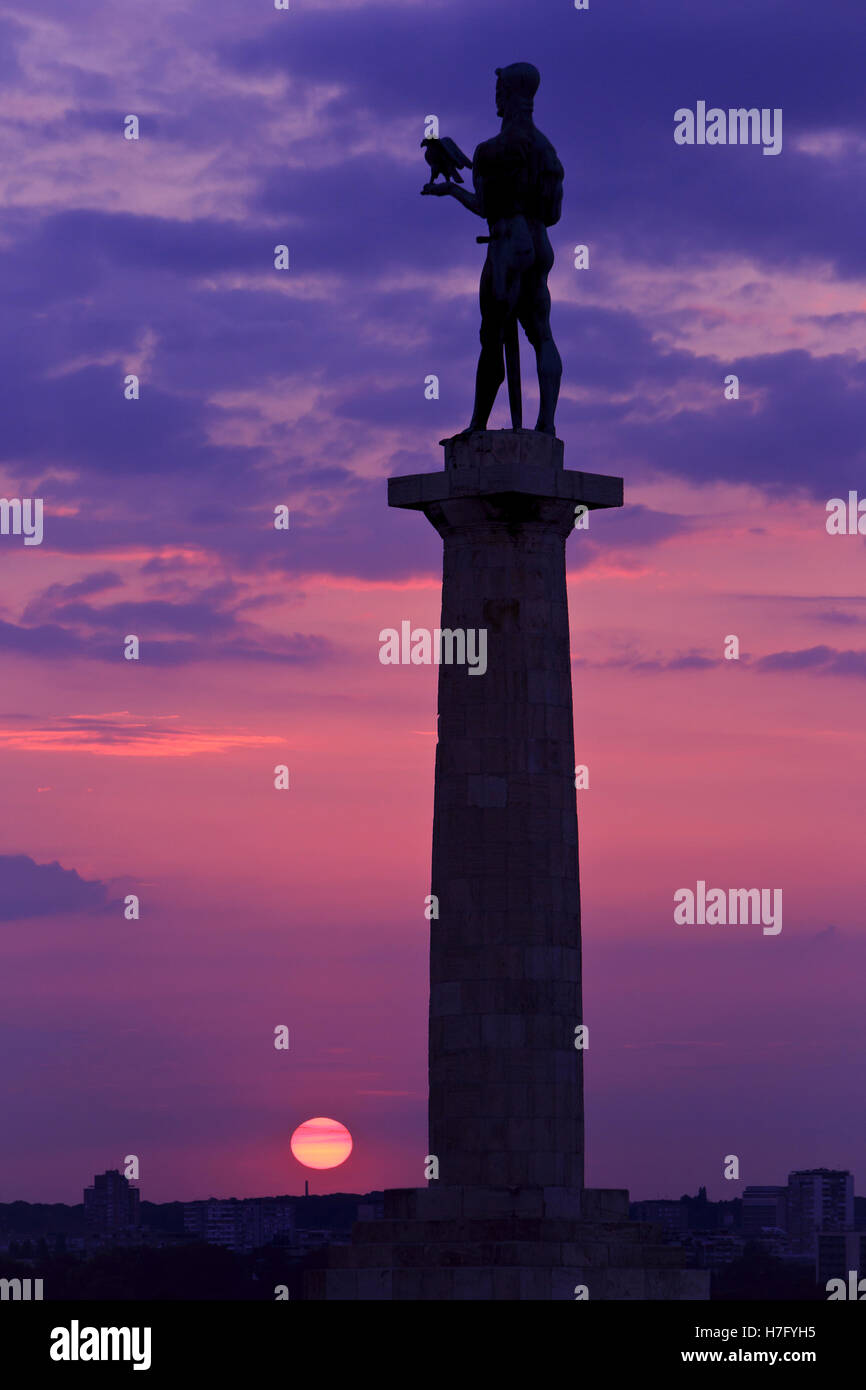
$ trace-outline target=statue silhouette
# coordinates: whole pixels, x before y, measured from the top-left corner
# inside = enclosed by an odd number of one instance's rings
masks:
[[[550,330],[550,297],[546,281],[555,257],[546,230],[558,222],[561,214],[563,168],[550,141],[536,128],[532,119],[533,100],[541,79],[538,70],[527,62],[496,69],[496,110],[502,121],[500,134],[476,147],[472,163],[473,193],[453,182],[426,184],[421,193],[434,196],[450,195],[488,222],[489,236],[476,238],[489,244],[480,282],[481,342],[472,419],[462,435],[485,429],[506,368],[513,429],[521,429],[522,419],[517,328],[519,322],[536,354],[540,401],[536,430],[552,435],[562,369],[561,360]]]

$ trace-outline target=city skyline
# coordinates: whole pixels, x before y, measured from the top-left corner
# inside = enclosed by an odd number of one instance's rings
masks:
[[[285,1193],[243,1198],[217,1196],[158,1204],[140,1200],[140,1192],[117,1170],[107,1170],[84,1190],[84,1206],[28,1209],[27,1203],[0,1204],[0,1251],[7,1275],[37,1271],[53,1289],[74,1277],[75,1261],[86,1261],[87,1278],[98,1278],[99,1260],[131,1258],[126,1272],[134,1278],[136,1251],[148,1249],[183,1258],[184,1247],[207,1245],[240,1257],[272,1258],[294,1271],[294,1296],[310,1297],[303,1272],[311,1255],[315,1269],[326,1249],[349,1248],[355,1221],[380,1223],[394,1194],[380,1191],[314,1197]],[[861,1267],[866,1244],[866,1198],[855,1199],[852,1173],[825,1169],[789,1171],[786,1185],[752,1185],[732,1201],[710,1202],[703,1187],[693,1196],[633,1200],[629,1206],[630,1219],[655,1232],[655,1246],[678,1247],[687,1269],[712,1271],[712,1299],[795,1297],[853,1297],[850,1271]]]
[[[385,1190],[377,1187],[363,1192],[336,1185],[327,1192],[276,1190],[242,1196],[212,1192],[194,1197],[167,1197],[154,1204],[151,1199],[143,1198],[155,1205],[170,1204],[178,1201],[183,1205],[198,1205],[209,1202],[234,1202],[280,1200],[285,1199],[302,1200],[306,1197],[361,1196]],[[722,1203],[742,1200],[751,1193],[784,1192],[787,1184],[773,1184],[750,1182],[731,1184],[739,1189],[708,1200]],[[858,1196],[856,1189],[856,1175],[849,1170],[820,1165],[813,1168],[786,1168],[787,1182],[794,1176],[809,1174],[845,1175],[852,1179],[851,1196],[866,1202],[866,1192]],[[657,1193],[651,1195],[642,1192],[630,1195],[631,1205],[654,1202],[675,1204],[685,1199],[691,1199],[692,1194],[685,1192],[678,1195]],[[121,1167],[97,1173],[96,1179],[118,1174],[132,1191],[142,1195],[141,1180],[126,1178]],[[0,1198],[0,1207],[17,1201],[30,1205],[71,1205],[58,1201],[34,1201],[9,1195]],[[707,1189],[702,1183],[694,1196]],[[309,1177],[300,1179],[308,1187]],[[84,1192],[92,1191],[93,1187],[87,1187]],[[324,1170],[326,1174],[335,1170]]]

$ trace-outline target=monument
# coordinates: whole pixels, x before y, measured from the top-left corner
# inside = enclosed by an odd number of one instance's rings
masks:
[[[473,194],[449,178],[422,191],[451,195],[488,222],[487,256],[481,278],[481,346],[472,419],[466,430],[445,441],[445,471],[389,479],[388,505],[422,512],[444,541],[441,630],[450,632],[487,631],[487,668],[477,679],[456,661],[440,663],[431,887],[439,912],[430,923],[429,1154],[439,1173],[427,1188],[385,1191],[384,1219],[356,1223],[351,1246],[329,1250],[321,1268],[307,1273],[306,1297],[333,1299],[707,1299],[709,1275],[682,1267],[682,1250],[662,1244],[657,1227],[628,1221],[628,1192],[584,1187],[580,913],[572,694],[565,547],[578,512],[622,506],[622,479],[564,468],[563,445],[553,430],[562,364],[551,334],[547,275],[554,260],[546,229],[560,218],[563,171],[552,146],[532,123],[532,106],[540,75],[530,64],[497,69],[496,99],[503,131],[477,148],[472,162]],[[535,430],[522,430],[517,324],[535,349],[541,405]],[[487,430],[495,395],[507,375],[513,429]],[[459,167],[449,140],[448,158],[429,159],[434,171]]]

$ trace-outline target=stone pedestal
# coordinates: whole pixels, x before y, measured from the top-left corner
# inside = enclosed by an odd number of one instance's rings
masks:
[[[322,1257],[322,1267],[307,1272],[304,1292],[308,1299],[412,1301],[643,1300],[707,1300],[710,1275],[705,1271],[682,1269],[682,1250],[661,1243],[658,1226],[628,1221],[628,1193],[622,1190],[539,1188],[535,1189],[435,1188],[385,1191],[385,1220],[355,1223],[351,1246],[330,1248]]]
[[[443,644],[439,678],[431,891],[438,899],[438,916],[430,922],[429,1153],[438,1159],[439,1179],[430,1189],[386,1194],[386,1220],[356,1225],[352,1246],[329,1251],[328,1266],[310,1275],[308,1296],[334,1298],[573,1298],[575,1285],[586,1285],[593,1298],[706,1297],[706,1275],[678,1270],[680,1253],[655,1243],[652,1228],[629,1223],[627,1194],[584,1191],[582,1053],[574,1044],[582,1020],[578,849],[565,545],[580,506],[591,509],[622,506],[622,479],[563,469],[563,442],[530,430],[481,432],[445,441],[445,471],[389,479],[388,505],[422,511],[444,541],[441,630],[486,635],[486,669],[443,659],[460,651],[460,642]]]

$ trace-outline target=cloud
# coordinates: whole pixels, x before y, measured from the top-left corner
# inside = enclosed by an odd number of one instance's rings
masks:
[[[721,657],[713,658],[707,657],[698,652],[692,651],[666,658],[642,656],[638,653],[628,653],[595,663],[585,658],[572,658],[572,665],[586,668],[605,669],[626,669],[639,674],[656,674],[670,671],[693,670],[705,670],[718,667],[723,661]],[[741,665],[747,664],[748,658],[741,658]]]
[[[668,657],[648,657],[636,652],[629,652],[597,663],[582,657],[572,658],[572,665],[583,667],[626,669],[642,674],[653,674],[676,671],[717,669],[722,664],[728,669],[751,670],[763,674],[803,672],[831,676],[866,678],[866,651],[840,650],[824,645],[819,645],[809,648],[771,653],[756,659],[744,653],[736,663],[724,661],[722,657],[708,657],[697,651],[691,651]]]
[[[46,545],[67,554],[137,552],[191,546],[241,572],[325,573],[380,579],[439,569],[438,543],[424,523],[387,515],[381,475],[440,467],[436,439],[467,423],[477,349],[478,223],[450,200],[421,199],[420,123],[430,111],[467,147],[496,130],[488,30],[467,32],[458,62],[447,22],[455,5],[317,8],[300,25],[271,10],[239,18],[233,3],[212,3],[206,32],[184,12],[161,11],[159,57],[103,23],[108,4],[92,0],[75,26],[53,0],[45,30],[20,9],[26,68],[16,94],[62,92],[63,116],[27,117],[27,136],[39,153],[39,187],[0,211],[5,277],[16,310],[0,328],[0,410],[6,423],[0,453],[9,472],[36,475],[46,504]],[[839,0],[830,32],[788,15],[791,39],[781,57],[773,22],[744,0],[698,22],[685,0],[660,0],[651,23],[631,15],[576,41],[591,19],[567,10],[533,35],[533,57],[543,72],[535,114],[567,167],[563,221],[555,229],[554,328],[566,366],[559,418],[569,466],[635,476],[639,471],[825,494],[844,491],[862,478],[866,366],[844,351],[749,352],[770,315],[773,343],[790,341],[793,321],[816,322],[828,333],[854,327],[863,293],[845,278],[866,269],[858,218],[864,181],[840,176],[837,146],[853,162],[857,147],[835,138],[859,118],[860,64],[839,37],[858,30],[857,7]],[[700,88],[710,101],[783,105],[793,132],[778,160],[751,149],[682,150],[672,142],[673,111]],[[1,634],[5,648],[102,654],[112,606],[73,605],[98,593],[52,591],[24,613],[24,623],[61,624],[73,633]],[[651,543],[692,524],[627,507],[616,544]],[[724,403],[710,326],[724,321],[741,347],[725,366],[741,375],[743,400]],[[523,10],[482,0],[477,12],[496,20],[497,48],[511,55],[526,48]],[[772,295],[790,265],[821,281],[809,313]],[[255,633],[235,631],[229,649],[242,660],[312,659],[311,649],[275,651]],[[141,76],[142,141],[124,143],[117,124],[129,83],[118,72]],[[153,646],[154,661],[196,660],[185,640],[214,616],[180,612],[175,642]],[[262,516],[287,496],[293,507],[292,541],[279,551],[262,540]],[[101,151],[84,190],[68,168],[68,130]],[[170,179],[186,201],[135,203],[143,178],[151,190]],[[592,245],[592,271],[575,274],[569,250],[578,239]],[[126,371],[141,372],[141,400],[123,400]],[[291,246],[291,271],[273,271],[275,242]],[[635,286],[664,273],[664,286],[640,301]],[[423,400],[427,373],[440,375],[440,401]],[[590,538],[569,565],[583,568],[597,552]],[[69,39],[61,69],[50,56],[61,33]],[[531,353],[523,346],[526,393],[534,393]],[[653,65],[644,62],[649,35],[658,48]],[[724,292],[748,262],[736,294]]]
[[[267,596],[251,594],[234,581],[224,581],[193,592],[176,580],[165,585],[173,597],[135,599],[97,606],[76,595],[100,593],[120,582],[113,573],[103,572],[66,586],[54,584],[29,602],[22,623],[0,621],[0,650],[30,656],[60,656],[116,662],[122,658],[125,635],[133,633],[141,640],[141,661],[163,667],[216,660],[294,665],[318,665],[334,658],[336,650],[328,639],[318,634],[284,633],[268,630],[242,617],[242,610],[267,606]]]
[[[860,626],[866,619],[862,615],[845,612],[837,609],[832,609],[821,612],[816,615],[819,621],[827,624],[839,626]]]
[[[36,719],[26,715],[0,714],[0,746],[30,752],[83,752],[111,756],[161,757],[185,757],[202,753],[211,754],[270,745],[286,745],[283,738],[236,727],[198,727],[183,723],[177,715],[139,715],[126,711],[94,715],[71,715],[52,720]]]
[[[840,650],[824,645],[818,645],[810,648],[772,653],[754,661],[754,669],[765,673],[807,671],[822,675],[866,678],[866,651]]]
[[[109,906],[106,883],[83,880],[76,871],[62,868],[59,863],[39,864],[27,855],[0,855],[0,920],[8,921],[86,912],[95,913],[105,911]]]
[[[92,572],[69,584],[55,583],[49,586],[27,605],[22,615],[25,622],[30,623],[51,614],[57,606],[74,599],[84,598],[122,586],[123,581],[119,575],[112,571]]]

